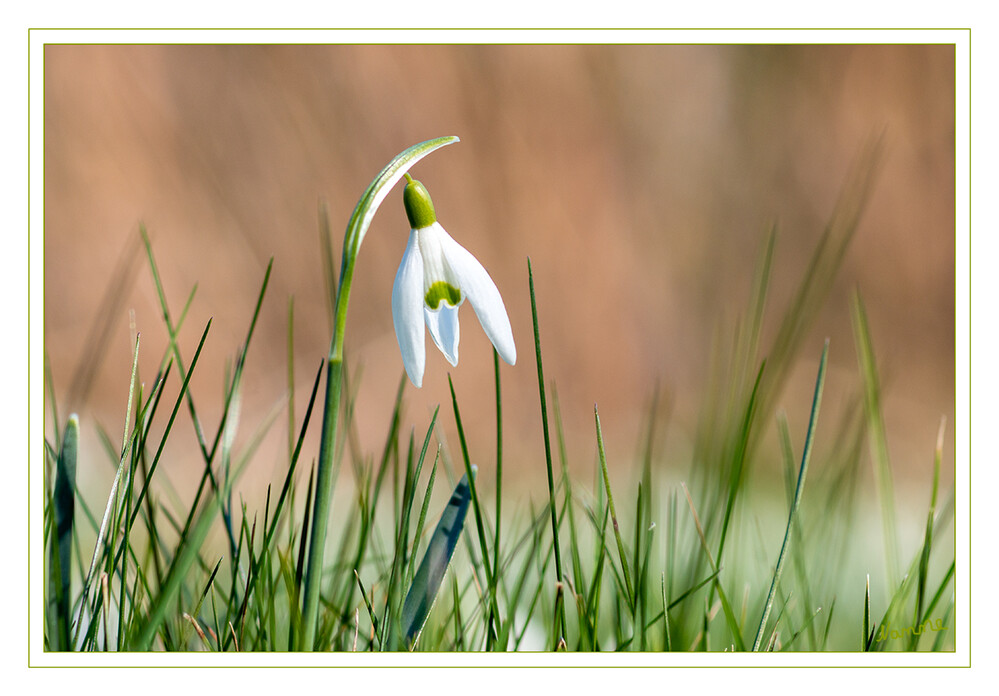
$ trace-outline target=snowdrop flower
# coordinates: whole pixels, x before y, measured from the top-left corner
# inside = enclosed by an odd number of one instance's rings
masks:
[[[404,205],[412,228],[407,246],[395,278],[392,296],[392,306],[394,325],[406,372],[416,387],[421,387],[425,366],[425,343],[423,327],[425,323],[434,342],[451,364],[456,366],[458,362],[459,327],[458,312],[463,300],[468,299],[485,333],[503,360],[512,366],[516,360],[516,350],[509,319],[498,289],[482,265],[450,236],[437,221],[431,197],[423,185],[406,174],[407,185],[404,190]]]

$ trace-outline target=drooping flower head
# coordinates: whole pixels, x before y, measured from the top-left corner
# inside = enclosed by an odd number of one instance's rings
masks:
[[[437,346],[452,365],[457,365],[459,337],[458,309],[467,297],[486,335],[504,361],[513,366],[516,360],[516,351],[510,323],[502,298],[494,282],[479,262],[450,236],[437,221],[435,210],[430,196],[423,184],[406,174],[407,183],[403,196],[405,208],[412,228],[407,246],[395,278],[392,297],[392,305],[394,325],[405,369],[414,385],[421,388],[425,365],[424,323]]]

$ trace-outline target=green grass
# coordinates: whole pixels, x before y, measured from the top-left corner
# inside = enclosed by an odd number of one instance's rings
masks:
[[[854,332],[814,346],[808,337],[862,214],[878,163],[878,144],[864,150],[787,308],[767,306],[778,230],[765,236],[743,316],[734,328],[721,327],[689,458],[676,461],[658,453],[657,443],[670,424],[657,387],[651,392],[638,454],[631,463],[607,459],[615,433],[605,431],[595,406],[591,462],[570,460],[555,382],[546,382],[540,337],[546,313],[558,311],[535,294],[534,275],[545,271],[527,264],[542,432],[534,462],[544,462],[547,488],[527,491],[504,480],[504,407],[498,357],[494,357],[496,441],[468,441],[460,416],[464,395],[451,383],[451,401],[410,434],[399,431],[408,386],[404,375],[385,415],[388,425],[379,452],[362,452],[357,444],[354,402],[364,383],[337,345],[317,367],[304,414],[295,411],[294,302],[287,297],[287,460],[279,479],[259,502],[239,498],[241,476],[251,467],[259,443],[282,414],[270,414],[236,452],[243,374],[273,269],[263,275],[246,336],[231,367],[204,365],[202,349],[211,338],[211,322],[194,334],[184,326],[194,289],[178,315],[171,312],[149,237],[141,234],[168,338],[162,347],[136,340],[120,440],[98,430],[115,478],[105,498],[87,501],[75,485],[82,474],[108,466],[82,457],[79,417],[61,419],[56,386],[47,370],[46,398],[53,428],[45,443],[46,649],[90,651],[288,651],[307,647],[321,650],[828,651],[954,650],[953,492],[940,477],[945,423],[940,425],[924,525],[903,534],[899,526],[873,334],[858,293],[853,306]],[[177,496],[164,461],[179,418],[191,420],[201,475],[192,499]],[[819,412],[828,352],[856,351],[855,392],[840,413]],[[320,208],[320,236],[331,326],[344,311],[343,273],[352,269],[351,240],[336,276],[327,209]],[[191,388],[192,375],[208,370],[222,374],[223,408],[217,423],[204,418]],[[784,389],[790,372],[805,359],[819,364],[812,401],[789,402]],[[159,369],[147,390],[138,372],[138,351],[160,350]],[[320,459],[303,449],[307,433],[318,427],[340,434],[324,443]],[[457,451],[442,436],[445,417],[458,428]],[[774,316],[775,340],[763,348],[761,337],[768,314]],[[124,263],[109,287],[120,288],[137,270]],[[320,426],[313,417],[325,373],[326,403]],[[861,494],[865,477],[876,482],[876,501]],[[97,352],[74,384],[92,379]],[[344,464],[352,475],[339,483],[335,509],[330,502]],[[909,559],[899,539],[920,537]],[[495,472],[494,497],[479,492]],[[102,314],[94,325],[98,336],[109,319]],[[807,422],[807,432],[795,432],[789,422]]]

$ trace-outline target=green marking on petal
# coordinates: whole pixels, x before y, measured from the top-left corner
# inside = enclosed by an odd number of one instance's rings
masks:
[[[461,302],[462,296],[461,291],[457,288],[444,281],[437,281],[431,285],[425,296],[426,305],[433,310],[438,310],[441,301],[445,301],[453,307],[457,306]]]

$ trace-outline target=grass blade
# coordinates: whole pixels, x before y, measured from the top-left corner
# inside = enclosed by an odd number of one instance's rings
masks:
[[[621,535],[610,483],[598,410],[595,405],[594,412],[600,466],[607,495],[612,526],[619,554],[619,560],[622,570],[627,594],[626,598],[632,613],[635,609],[635,594],[629,569],[629,563]]]
[[[139,339],[137,334],[133,355],[133,359],[123,439],[119,462],[109,495],[108,500],[95,544],[90,568],[84,581],[82,596],[86,602],[90,587],[106,537],[110,520],[122,475],[132,446],[133,438],[128,436],[130,419],[135,386],[138,359]]]
[[[419,479],[436,423],[439,410],[439,405],[434,411],[414,470],[412,463],[412,436],[410,440],[410,447],[401,507],[402,511],[396,532],[395,544],[382,629],[383,633],[388,632],[387,636],[383,635],[382,644],[392,650],[396,649],[395,642],[397,636],[396,627],[398,615],[401,580],[405,573],[407,558],[409,530],[413,503],[415,499],[416,484]]]
[[[559,539],[554,484],[551,447],[541,349],[535,290],[531,262],[528,257],[529,287],[530,293],[539,388],[541,412],[545,450],[549,502],[553,539],[556,576],[556,584],[560,585],[564,582]],[[566,634],[566,620],[563,602],[558,616],[563,638]]]
[[[338,277],[336,267],[335,250],[332,237],[328,205],[324,200],[319,207],[319,229],[322,269],[325,291],[325,297],[331,332],[334,328]]]
[[[825,343],[820,361],[807,433],[793,501],[790,508],[784,539],[774,572],[770,588],[753,647],[754,652],[759,650],[771,608],[773,603],[787,553],[797,511],[799,506],[811,453],[823,390],[829,343],[828,338]]]
[[[88,400],[91,389],[98,374],[117,322],[129,297],[129,290],[140,265],[135,262],[141,249],[139,244],[140,238],[132,234],[121,252],[111,277],[86,338],[82,343],[83,353],[72,379],[67,399],[71,409],[83,409]]]
[[[946,419],[941,417],[936,443],[931,497],[924,536],[924,541],[919,563],[917,596],[913,626],[918,626],[922,624],[924,617],[923,610],[930,554],[933,535],[934,519],[936,511],[941,461],[946,423]],[[914,650],[919,638],[913,634],[910,650]]]
[[[500,572],[500,551],[501,533],[502,471],[503,453],[502,404],[499,359],[498,352],[493,348],[494,377],[496,404],[496,480],[495,503],[495,523],[493,545],[494,556],[493,561],[493,583],[490,590],[495,602]],[[498,627],[501,633],[503,628]],[[499,616],[496,620],[499,624]]]
[[[727,625],[732,635],[735,647],[740,651],[745,651],[745,646],[737,620],[719,579],[720,569],[710,551],[704,531],[698,516],[688,489],[685,484],[681,483],[684,492],[696,527],[703,551],[708,560],[713,572],[714,581],[711,588],[717,591]],[[706,640],[707,634],[707,617],[706,615],[704,627]]]
[[[415,570],[415,562],[420,538],[421,538],[434,486],[437,469],[437,465],[440,459],[440,450],[438,448],[433,465],[430,472],[420,512],[415,531],[412,551],[406,576],[406,584],[411,584]]]
[[[855,294],[852,309],[857,354],[864,386],[864,402],[868,431],[868,436],[878,498],[880,502],[883,532],[884,554],[888,583],[891,588],[899,584],[898,548],[893,483],[888,451],[884,419],[882,411],[879,378],[870,331],[864,307],[859,294]]]
[[[664,647],[666,651],[672,651],[672,644],[670,632],[669,613],[669,603],[667,598],[665,573],[663,573],[661,579],[661,586],[663,610],[664,640]]]
[[[484,527],[484,522],[475,485],[475,467],[471,464],[452,380],[449,374],[448,379],[461,450],[465,467],[465,478],[470,489],[471,500],[475,516],[476,526],[488,588],[495,590],[494,571],[490,562]],[[490,647],[496,634],[496,625],[499,621],[498,606],[496,600],[495,592],[489,592],[490,614],[487,618],[488,630],[487,643]]]
[[[288,440],[288,455],[290,463],[295,443],[295,381],[294,358],[294,297],[289,297],[286,348],[287,361],[286,372],[288,385],[287,390]]]
[[[868,574],[866,579],[865,596],[863,615],[863,634],[862,647],[863,651],[870,651],[874,636],[871,626],[871,608],[870,585],[870,575]]]

